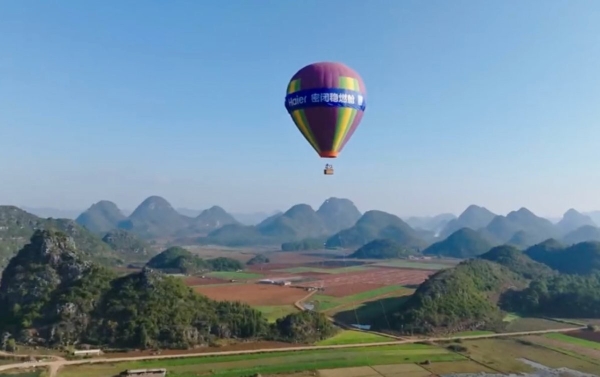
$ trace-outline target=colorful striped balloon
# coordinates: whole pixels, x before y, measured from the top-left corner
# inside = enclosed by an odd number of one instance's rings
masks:
[[[321,62],[309,65],[299,70],[292,78],[288,85],[285,106],[292,119],[304,137],[322,158],[336,158],[353,134],[360,122],[366,107],[366,89],[361,77],[352,69],[341,63]]]

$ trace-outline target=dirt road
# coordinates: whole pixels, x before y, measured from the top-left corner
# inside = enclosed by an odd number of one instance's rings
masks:
[[[584,326],[558,329],[495,334],[473,335],[468,336],[448,337],[416,339],[409,339],[378,343],[349,344],[343,345],[317,346],[305,346],[289,347],[273,349],[264,349],[233,351],[203,353],[176,355],[159,355],[113,358],[103,358],[79,360],[63,360],[57,359],[47,362],[28,362],[4,365],[0,365],[0,371],[4,371],[12,369],[21,369],[41,367],[49,368],[49,377],[56,377],[58,370],[65,365],[73,365],[103,363],[109,362],[111,363],[131,361],[181,358],[218,356],[248,354],[314,350],[336,349],[366,347],[374,347],[386,345],[393,345],[414,343],[430,341],[430,342],[456,340],[460,339],[464,340],[507,337],[531,335],[561,332],[568,332],[587,328]]]

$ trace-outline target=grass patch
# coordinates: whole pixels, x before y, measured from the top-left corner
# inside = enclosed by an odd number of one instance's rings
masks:
[[[507,313],[503,319],[504,322],[513,322],[513,321],[521,318],[520,316],[514,313]]]
[[[287,316],[287,315],[298,311],[294,306],[288,305],[281,305],[277,306],[255,306],[254,308],[262,312],[269,322],[272,323],[278,319]]]
[[[126,369],[157,368],[167,368],[169,372],[169,377],[192,377],[210,374],[221,377],[237,377],[256,373],[267,374],[290,373],[308,370],[363,366],[383,364],[400,364],[422,362],[426,360],[433,362],[464,360],[463,356],[449,352],[444,349],[432,346],[413,344],[402,345],[363,347],[343,349],[319,350],[233,355],[227,356],[195,357],[176,359],[154,360],[108,364],[66,366],[59,371],[58,377],[104,377],[114,375]]]
[[[555,340],[576,345],[579,346],[596,350],[600,350],[600,343],[587,340],[567,335],[560,333],[552,333],[548,334],[545,334],[544,337]]]
[[[245,272],[223,271],[215,271],[207,274],[207,276],[222,279],[237,279],[241,280],[248,279],[257,279],[262,277],[263,275],[256,273]]]
[[[381,262],[373,264],[372,266],[392,267],[401,268],[414,269],[433,270],[437,270],[449,268],[454,266],[449,264],[435,263],[418,262],[407,260],[391,260],[389,261]]]
[[[0,377],[41,377],[43,372],[42,370],[34,371],[20,371],[16,370],[13,372],[0,372]]]
[[[400,285],[391,285],[363,292],[348,296],[342,297],[336,297],[318,294],[318,295],[313,296],[312,301],[317,302],[316,308],[320,311],[330,311],[339,306],[354,303],[358,303],[374,299],[377,297],[393,293],[398,293],[398,297],[407,294],[410,290]]]
[[[332,337],[321,341],[316,344],[320,346],[331,345],[357,344],[362,343],[376,343],[394,341],[394,339],[383,336],[376,334],[370,333],[351,330],[343,330],[339,332],[339,333]]]

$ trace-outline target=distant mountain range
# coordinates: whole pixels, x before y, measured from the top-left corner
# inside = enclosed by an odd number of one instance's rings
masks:
[[[389,240],[406,249],[427,254],[461,258],[476,256],[497,245],[507,244],[523,249],[548,239],[556,239],[568,245],[581,242],[600,240],[600,229],[594,219],[600,220],[600,212],[581,213],[573,209],[566,211],[562,218],[554,222],[536,215],[525,207],[515,210],[505,216],[496,214],[482,206],[470,205],[458,217],[451,214],[444,214],[428,217],[409,217],[404,220],[390,213],[374,210],[361,213],[350,200],[341,198],[329,198],[316,210],[306,204],[296,204],[284,212],[251,214],[241,220],[244,216],[231,214],[218,205],[201,211],[186,209],[175,209],[164,197],[152,196],[143,201],[128,217],[112,202],[103,200],[94,204],[76,218],[75,222],[96,235],[103,236],[110,231],[123,230],[147,241],[154,240],[166,241],[172,244],[209,244],[235,246],[277,245],[295,243],[291,249],[314,248],[320,245],[331,248],[357,249],[375,240]],[[135,245],[134,241],[127,241],[127,245]],[[137,243],[134,249],[142,248]]]

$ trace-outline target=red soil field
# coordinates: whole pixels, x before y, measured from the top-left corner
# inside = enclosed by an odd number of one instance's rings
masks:
[[[251,283],[247,284],[238,284],[219,286],[200,286],[195,288],[195,291],[208,297],[215,300],[239,301],[244,302],[250,305],[260,306],[281,305],[291,305],[306,296],[307,292],[302,289],[290,287],[272,285],[264,284]]]
[[[594,342],[598,342],[600,347],[600,332],[584,331],[577,331],[575,332],[570,332],[565,335],[567,335]]]
[[[430,275],[436,271],[417,270],[411,269],[372,269],[367,271],[361,271],[352,273],[338,274],[332,274],[325,276],[320,276],[318,280],[309,282],[299,283],[298,286],[309,287],[324,287],[325,290],[323,294],[337,297],[342,297],[359,293],[390,285],[416,285],[422,283]]]

